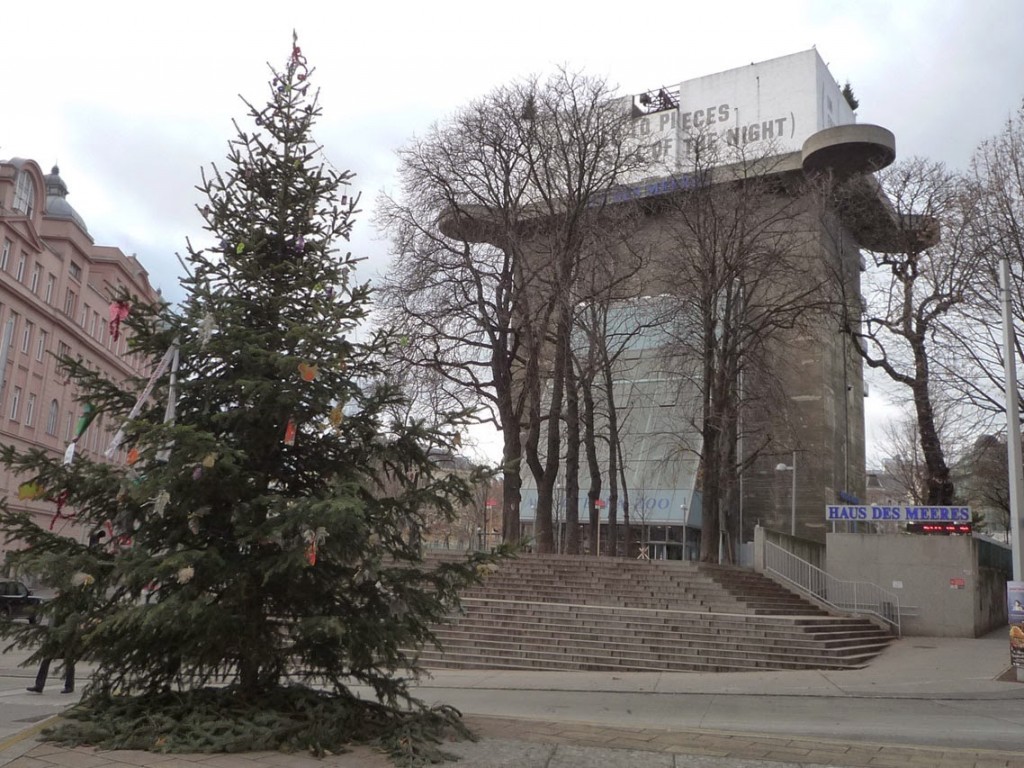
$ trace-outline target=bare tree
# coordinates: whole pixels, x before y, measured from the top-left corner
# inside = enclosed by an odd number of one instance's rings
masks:
[[[926,504],[950,504],[956,492],[950,475],[946,449],[937,423],[935,393],[942,384],[942,367],[935,364],[943,343],[954,336],[953,326],[959,309],[968,305],[982,262],[968,229],[973,201],[960,178],[940,164],[914,158],[882,171],[880,183],[892,207],[892,232],[874,247],[865,277],[862,308],[859,297],[846,295],[842,325],[867,365],[884,373],[891,381],[908,389],[913,405],[925,472]]]
[[[959,308],[959,317],[950,326],[952,332],[943,361],[947,380],[962,398],[977,408],[979,424],[976,435],[992,430],[992,423],[1002,420],[1005,409],[1004,379],[1006,352],[1004,346],[1002,312],[1003,304],[999,286],[999,264],[1004,258],[1009,262],[1011,278],[1010,300],[1017,345],[1014,354],[1019,366],[1024,357],[1020,342],[1024,336],[1024,109],[1023,105],[1007,122],[1001,133],[981,143],[974,154],[966,183],[975,203],[968,221],[969,236],[978,255],[977,273],[971,283],[971,301]]]
[[[532,79],[497,89],[401,151],[402,198],[382,197],[380,222],[391,235],[396,263],[383,292],[382,306],[391,320],[405,327],[409,342],[401,356],[403,364],[436,370],[448,379],[450,397],[462,404],[484,406],[487,419],[502,431],[504,446],[504,534],[507,540],[519,537],[520,466],[524,459],[538,484],[537,533],[540,550],[552,548],[552,501],[561,458],[561,429],[573,306],[586,297],[565,298],[575,288],[582,259],[593,246],[596,228],[623,173],[642,161],[635,143],[626,140],[630,115],[604,81],[562,71],[547,80]]]
[[[692,174],[679,181],[685,190],[660,200],[664,263],[656,278],[676,299],[672,350],[687,370],[696,368],[701,404],[694,423],[699,433],[703,484],[702,561],[730,560],[739,473],[771,445],[773,425],[754,414],[767,411],[765,399],[777,395],[779,366],[773,363],[782,345],[821,318],[828,304],[827,275],[818,265],[822,260],[809,235],[809,222],[817,219],[817,195],[807,193],[802,176],[782,174],[776,165],[779,155],[768,145],[744,149],[717,142],[697,140]],[[773,410],[782,412],[783,401],[775,398]],[[744,432],[743,449],[739,450],[740,437]]]

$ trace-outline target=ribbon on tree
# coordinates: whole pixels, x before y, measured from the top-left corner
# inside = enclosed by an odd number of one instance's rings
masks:
[[[69,498],[69,492],[65,489],[60,492],[54,499],[56,506],[56,510],[49,526],[49,530],[53,530],[58,519],[62,517],[70,518],[70,515],[63,515],[62,511]]]
[[[63,459],[63,465],[70,465],[73,461],[77,442],[85,432],[94,419],[97,414],[97,409],[90,403],[86,402],[83,406],[83,411],[76,423],[73,437],[66,449]]]
[[[138,398],[127,418],[115,434],[104,454],[109,459],[113,457],[123,441],[125,430],[129,422],[138,417],[144,403],[149,397],[156,382],[167,370],[177,352],[177,344],[172,344],[163,357],[148,381],[146,386]]]
[[[108,329],[115,342],[119,339],[120,327],[121,322],[127,318],[130,310],[130,303],[120,300],[111,303],[109,309],[109,320]]]
[[[165,426],[173,426],[176,420],[176,398],[177,376],[180,358],[179,351],[179,342],[176,338],[172,344],[173,354],[170,369],[170,375],[168,389],[168,398],[163,422]],[[172,439],[156,454],[155,459],[165,463],[169,461],[174,442]]]
[[[316,565],[318,549],[324,542],[329,534],[324,527],[319,527],[315,529],[303,526],[302,537],[306,544],[305,557],[308,565],[312,566]]]

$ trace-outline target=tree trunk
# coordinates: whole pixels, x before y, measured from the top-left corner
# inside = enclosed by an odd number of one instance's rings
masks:
[[[564,550],[566,554],[579,555],[579,448],[581,440],[581,430],[579,408],[579,384],[570,360],[566,370],[566,464],[564,476],[565,490],[564,505],[565,533]]]
[[[521,492],[521,481],[520,468],[522,455],[519,429],[519,425],[506,418],[503,422],[504,445],[503,454],[503,495],[502,502],[503,510],[502,531],[503,541],[507,543],[518,543],[521,537],[520,514]]]
[[[597,453],[595,427],[595,404],[591,382],[584,382],[582,389],[584,408],[584,443],[590,477],[587,498],[587,507],[589,515],[589,532],[588,541],[590,554],[594,556],[599,555],[598,549],[599,539],[598,533],[600,522],[599,509],[596,505],[600,495],[601,487],[601,474]]]
[[[934,412],[928,385],[929,378],[928,363],[922,339],[913,339],[912,344],[914,350],[916,375],[912,388],[922,451],[925,463],[926,505],[948,505],[954,502],[955,489],[947,466],[941,441],[935,421]]]

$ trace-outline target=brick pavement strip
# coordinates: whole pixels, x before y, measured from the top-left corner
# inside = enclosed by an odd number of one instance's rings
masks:
[[[1015,752],[872,743],[707,731],[676,731],[656,729],[631,729],[576,723],[560,723],[482,716],[466,716],[466,722],[478,736],[547,743],[553,742],[618,749],[657,751],[678,754],[706,755],[755,760],[770,760],[782,763],[873,768],[906,768],[917,765],[930,768],[1024,768],[1024,755]]]

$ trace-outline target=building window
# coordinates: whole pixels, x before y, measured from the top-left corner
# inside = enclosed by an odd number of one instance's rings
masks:
[[[53,274],[49,274],[44,298],[45,303],[49,305],[52,304],[53,295],[56,279]]]
[[[22,252],[19,259],[15,277],[18,282],[23,282],[25,273],[25,269],[27,261],[27,255],[23,252]]]
[[[67,414],[66,421],[65,440],[70,441],[72,436],[73,424],[74,421],[73,416],[73,412],[69,410]]]
[[[34,414],[36,399],[36,394],[29,393],[26,405],[25,425],[30,427],[33,426]]]
[[[2,250],[0,250],[0,270],[6,271],[8,266],[10,253],[12,245],[11,241],[5,238],[3,242]]]
[[[81,268],[76,262],[70,262],[69,273],[71,277],[77,281],[80,281],[82,272]]]
[[[37,343],[36,360],[38,361],[42,361],[47,350],[48,332],[41,329],[39,334]]]
[[[34,329],[34,324],[30,321],[26,321],[24,326],[21,350],[24,353],[28,353],[30,348],[32,334]]]
[[[88,317],[90,312],[90,308],[88,304],[84,304],[80,320],[80,326],[84,329],[86,326],[86,320]]]
[[[13,341],[14,335],[17,331],[18,321],[21,317],[15,312],[11,311],[9,314],[9,320],[12,321],[12,343]]]
[[[69,345],[63,342],[59,342],[57,350],[57,356],[60,360],[70,355],[70,349]]]
[[[42,268],[40,264],[35,264],[32,273],[30,281],[30,289],[33,294],[37,294]]]
[[[55,436],[56,434],[58,419],[59,405],[57,400],[53,399],[50,404],[47,420],[46,428],[46,432],[48,435]]]
[[[14,387],[9,416],[11,420],[17,420],[22,392],[22,387]]]
[[[75,292],[69,288],[66,291],[64,306],[64,314],[73,320],[77,297]]]
[[[14,210],[31,217],[33,212],[35,197],[35,186],[30,174],[25,171],[20,171],[17,179],[13,204]]]
[[[89,330],[89,335],[94,338],[96,338],[96,334],[98,322],[98,313],[94,311],[91,318]]]

